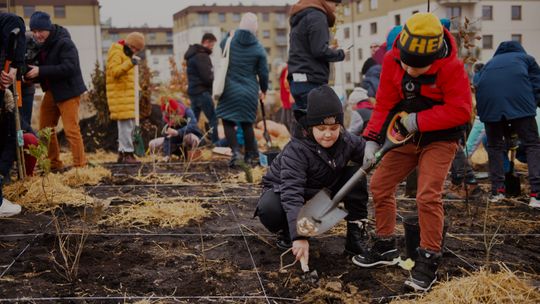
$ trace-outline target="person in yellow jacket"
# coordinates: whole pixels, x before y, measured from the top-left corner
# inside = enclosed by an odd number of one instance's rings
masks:
[[[133,154],[134,148],[132,136],[135,126],[135,84],[134,80],[135,70],[140,59],[136,54],[144,49],[145,45],[145,39],[143,34],[139,32],[131,32],[125,39],[112,44],[108,52],[106,67],[106,86],[107,98],[110,114],[110,118],[117,121],[118,131],[118,163],[139,163]]]

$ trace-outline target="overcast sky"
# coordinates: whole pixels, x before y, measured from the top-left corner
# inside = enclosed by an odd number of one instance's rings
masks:
[[[163,26],[172,27],[173,21],[173,15],[177,12],[191,5],[211,5],[215,3],[218,5],[224,5],[237,4],[240,2],[245,5],[277,5],[294,4],[297,0],[246,0],[242,1],[224,0],[149,0],[142,1],[126,0],[99,0],[101,8],[100,13],[102,22],[112,17],[112,24],[114,27],[141,26],[146,24],[151,27]]]

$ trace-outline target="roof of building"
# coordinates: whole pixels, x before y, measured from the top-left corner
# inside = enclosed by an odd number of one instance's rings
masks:
[[[209,13],[213,12],[220,13],[244,13],[248,12],[259,13],[288,13],[290,9],[289,5],[272,6],[244,5],[236,5],[220,6],[215,4],[213,5],[190,6],[178,12],[173,15],[173,19],[177,19],[185,16],[191,13]]]

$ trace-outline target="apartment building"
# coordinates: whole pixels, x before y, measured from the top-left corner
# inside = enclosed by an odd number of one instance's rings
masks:
[[[108,50],[113,43],[126,38],[129,33],[136,31],[144,34],[146,46],[145,47],[144,56],[147,61],[149,67],[153,74],[155,83],[164,83],[169,81],[171,75],[170,71],[169,58],[173,56],[173,51],[172,28],[166,27],[126,27],[120,28],[110,27],[110,21],[102,25],[102,44],[103,60],[106,61]]]
[[[190,6],[174,14],[173,19],[173,34],[174,56],[178,63],[182,61],[185,52],[190,44],[199,43],[204,33],[212,33],[221,41],[229,31],[237,29],[243,13],[250,12],[257,14],[259,27],[258,28],[257,37],[266,50],[268,57],[268,61],[270,73],[270,88],[279,88],[279,82],[278,68],[281,63],[286,62],[288,55],[288,36],[289,32],[288,17],[290,6],[248,6],[242,5],[232,6],[205,5],[201,6]],[[214,65],[215,66],[219,65],[219,59],[220,49],[217,44],[211,57]]]
[[[470,21],[467,31],[483,38],[475,43],[476,47],[472,50],[472,54],[483,62],[488,61],[493,55],[497,47],[502,41],[513,40],[520,41],[528,53],[540,60],[540,44],[536,41],[540,34],[540,21],[533,15],[540,11],[540,0],[517,1],[487,0],[431,0],[429,10],[441,18],[447,18],[451,20],[451,32],[459,39],[459,29],[463,27],[466,18]],[[427,0],[345,0],[340,7],[343,23],[338,26],[336,37],[340,46],[345,47],[353,45],[349,56],[343,62],[335,64],[335,83],[343,86],[347,89],[352,89],[354,85],[360,83],[362,78],[361,69],[364,62],[371,56],[370,47],[372,43],[384,43],[389,30],[396,25],[403,25],[408,18],[414,13],[427,11]],[[460,51],[462,55],[465,51],[462,47]]]
[[[38,0],[9,0],[5,1],[0,1],[0,11],[8,11],[23,17],[28,29],[29,20],[30,16],[36,11],[44,11],[51,15],[52,22],[60,25],[66,28],[70,32],[71,37],[78,49],[82,73],[85,83],[90,85],[91,81],[91,77],[96,61],[102,63],[101,42],[101,32],[98,0],[50,0],[46,1]]]

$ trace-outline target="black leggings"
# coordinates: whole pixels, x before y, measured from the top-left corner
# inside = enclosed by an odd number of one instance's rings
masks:
[[[243,131],[244,140],[245,144],[245,152],[247,153],[251,152],[252,153],[257,153],[257,146],[254,133],[253,124],[249,122],[241,122],[240,125]],[[238,142],[235,128],[236,124],[235,122],[223,119],[222,121],[223,123],[225,136],[229,145],[233,152],[237,152],[240,150]]]

